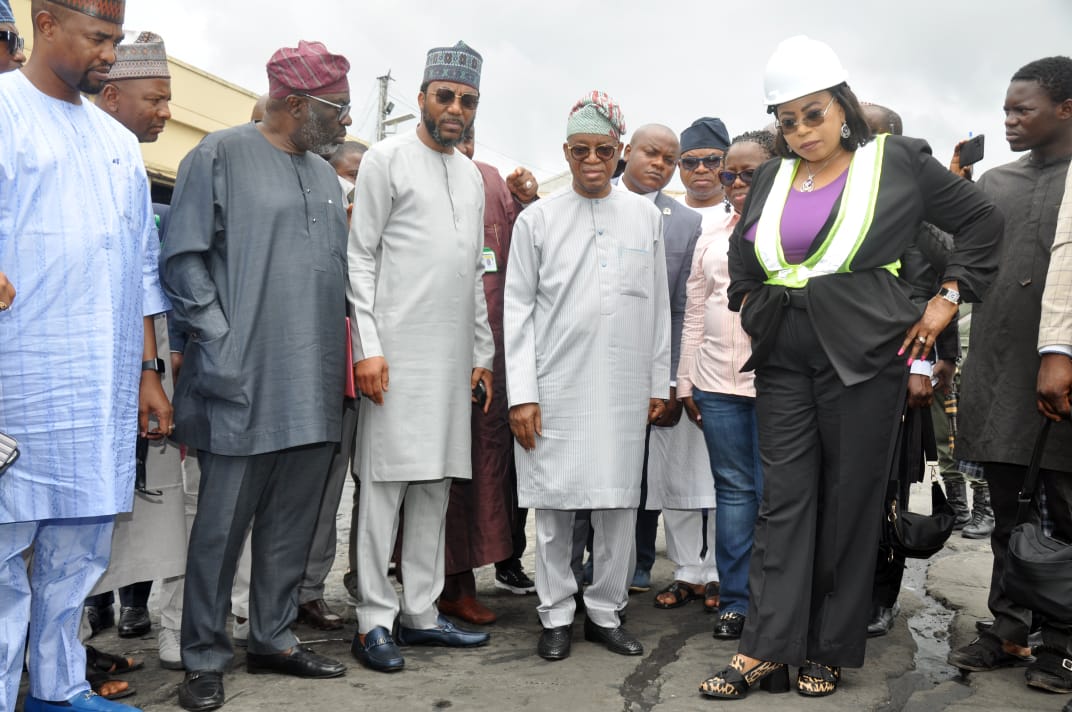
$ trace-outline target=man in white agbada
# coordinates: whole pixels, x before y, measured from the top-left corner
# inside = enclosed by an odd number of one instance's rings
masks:
[[[25,69],[0,76],[0,191],[0,267],[18,290],[18,300],[0,312],[0,430],[18,439],[21,456],[0,480],[0,710],[14,710],[29,629],[29,693],[24,705],[26,712],[134,709],[93,695],[85,678],[85,652],[77,638],[82,602],[107,565],[114,515],[132,508],[136,436],[171,432],[172,412],[155,369],[156,351],[152,316],[170,308],[157,283],[157,241],[147,179],[135,135],[80,96],[100,90],[115,59],[114,45],[122,39],[124,2],[113,0],[33,0],[34,51]],[[22,555],[32,545],[34,552],[29,573]],[[139,362],[150,362],[149,370],[139,370]],[[159,422],[151,429],[149,415]]]
[[[405,508],[401,569],[404,583],[398,639],[400,643],[468,647],[486,644],[490,635],[461,630],[439,614],[435,604],[444,584],[444,528],[451,478],[471,479],[470,410],[478,383],[486,390],[485,414],[493,396],[491,371],[494,349],[483,289],[483,180],[475,165],[455,148],[474,119],[479,96],[481,56],[462,42],[454,46],[430,49],[418,101],[423,119],[415,132],[377,143],[364,155],[357,183],[348,249],[355,382],[362,393],[356,450],[360,485],[357,540],[358,631],[351,647],[356,658],[372,670],[395,671],[405,664],[390,631],[401,606],[387,573],[403,501]]]
[[[620,137],[625,128],[620,108],[603,92],[589,92],[571,110],[563,150],[573,176],[572,185],[528,208],[515,224],[505,291],[504,330],[511,427],[517,439],[519,506],[536,509],[536,581],[542,632],[536,652],[545,659],[558,660],[569,656],[577,585],[570,566],[575,511],[592,509],[594,582],[585,592],[585,637],[624,655],[642,655],[642,644],[621,626],[619,614],[626,604],[628,580],[634,568],[636,508],[639,504],[646,424],[662,415],[669,392],[670,311],[660,213],[650,200],[630,192],[611,189],[611,178],[621,152]]]

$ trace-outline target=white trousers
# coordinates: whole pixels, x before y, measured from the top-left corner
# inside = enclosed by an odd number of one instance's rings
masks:
[[[668,557],[676,564],[674,579],[695,584],[700,584],[719,580],[715,556],[715,538],[716,510],[712,507],[708,512],[706,531],[707,551],[702,557],[704,538],[703,511],[698,509],[687,510],[669,509],[662,509]]]
[[[6,523],[0,525],[0,669],[2,688],[0,712],[12,712],[15,708],[29,627],[29,661],[30,695],[38,699],[57,702],[64,701],[90,688],[86,680],[86,652],[78,637],[83,603],[107,568],[110,554],[114,516]],[[23,553],[32,546],[33,553],[28,572]]]
[[[451,479],[421,482],[401,483],[361,481],[360,485],[357,539],[357,616],[359,633],[364,634],[377,627],[391,629],[395,618],[401,611],[400,624],[408,628],[429,629],[437,626],[438,612],[435,604],[443,588],[445,564],[444,531]],[[400,507],[405,507],[402,543],[401,568],[404,583],[401,603],[388,575],[388,568],[397,535]]]
[[[593,583],[585,590],[584,601],[588,618],[598,627],[617,628],[620,624],[618,613],[627,605],[628,587],[635,566],[636,552],[635,541],[636,509],[591,510],[591,524],[593,531]],[[539,599],[538,614],[543,627],[550,628],[571,625],[575,614],[576,603],[573,597],[577,592],[577,582],[570,566],[573,546],[575,510],[535,509],[536,537],[536,588]]]

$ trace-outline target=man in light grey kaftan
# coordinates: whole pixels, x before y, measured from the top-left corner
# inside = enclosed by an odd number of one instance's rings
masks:
[[[605,94],[593,92],[575,106],[569,120],[565,150],[573,175],[573,186],[542,200],[522,213],[515,225],[506,285],[504,328],[511,425],[518,442],[515,452],[518,472],[519,506],[536,508],[538,612],[544,629],[537,652],[548,660],[568,657],[577,586],[570,569],[574,511],[592,509],[594,580],[583,596],[588,615],[584,635],[621,654],[642,654],[642,645],[620,626],[619,612],[625,605],[635,557],[634,532],[644,454],[646,424],[662,413],[669,393],[670,311],[660,213],[650,200],[627,191],[611,190],[610,179],[620,151],[619,137],[624,128],[619,109]]]
[[[398,670],[404,663],[389,632],[401,607],[387,571],[403,500],[406,505],[401,566],[404,586],[398,642],[466,646],[485,644],[488,634],[463,632],[438,614],[435,604],[444,582],[444,528],[451,478],[471,479],[471,390],[481,382],[493,398],[490,370],[494,353],[482,282],[484,188],[479,170],[455,147],[475,117],[481,55],[461,44],[430,50],[418,102],[423,116],[417,131],[375,144],[365,155],[358,178],[349,242],[350,299],[354,317],[353,350],[356,383],[363,394],[359,412],[356,466],[361,480],[357,534],[358,632],[351,650],[364,665],[379,671]]]

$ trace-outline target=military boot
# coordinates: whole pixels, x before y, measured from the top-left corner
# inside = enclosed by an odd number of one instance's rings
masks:
[[[971,521],[972,517],[971,511],[968,505],[966,495],[966,482],[962,479],[945,479],[944,482],[946,498],[956,515],[954,523],[954,530],[961,530]]]
[[[972,539],[982,539],[990,536],[995,526],[994,515],[990,501],[989,489],[987,485],[982,484],[977,486],[973,484],[973,508],[971,521],[962,531],[962,537]]]

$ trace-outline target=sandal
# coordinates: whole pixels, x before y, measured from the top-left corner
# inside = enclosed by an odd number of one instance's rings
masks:
[[[660,609],[672,609],[680,607],[686,604],[692,600],[699,597],[694,584],[678,580],[675,580],[668,586],[657,594],[654,600],[654,607]]]
[[[720,605],[720,585],[718,581],[711,581],[704,584],[703,603],[703,609],[705,613],[718,613]]]
[[[840,676],[840,667],[829,666],[811,661],[806,661],[798,672],[797,681],[797,690],[799,694],[810,697],[820,697],[832,694],[836,691]]]
[[[88,672],[86,678],[91,687],[92,691],[101,697],[108,700],[115,700],[125,698],[134,695],[136,691],[126,680],[110,679],[107,673],[99,672]]]
[[[788,670],[785,664],[769,662],[759,662],[747,671],[742,671],[733,666],[735,662],[743,667],[744,662],[741,655],[735,655],[730,665],[710,678],[701,683],[699,691],[706,696],[724,699],[741,699],[758,683],[760,688],[774,694],[789,692]]]
[[[134,659],[103,652],[91,646],[85,645],[87,671],[93,671],[112,674],[119,673],[125,673],[140,669],[143,663]]]

